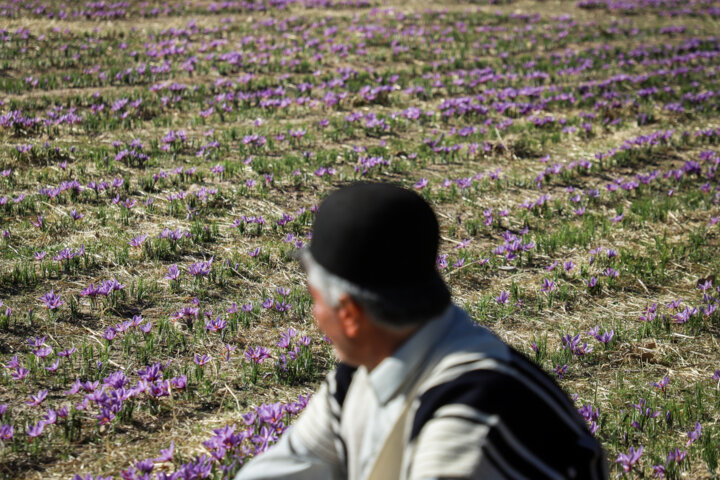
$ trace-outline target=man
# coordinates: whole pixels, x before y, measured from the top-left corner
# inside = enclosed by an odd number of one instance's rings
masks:
[[[361,183],[342,188],[329,195],[318,208],[310,247],[301,254],[314,304],[314,315],[319,327],[332,341],[339,361],[294,425],[289,428],[277,444],[242,468],[235,480],[276,479],[428,480],[433,479],[568,479],[599,480],[608,477],[604,453],[563,391],[537,366],[470,319],[465,312],[451,303],[449,291],[435,267],[439,238],[439,226],[430,206],[416,193],[389,184]]]

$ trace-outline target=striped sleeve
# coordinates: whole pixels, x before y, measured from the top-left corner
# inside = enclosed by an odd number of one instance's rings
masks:
[[[327,462],[337,464],[345,471],[347,464],[347,452],[345,443],[340,433],[340,424],[343,403],[356,369],[340,362],[335,370],[328,375],[318,391],[311,399],[308,405],[294,425],[294,438]]]
[[[519,353],[512,350],[508,361],[486,360],[479,362],[456,376],[430,388],[421,395],[413,420],[410,435],[410,443],[415,445],[410,478],[482,478],[543,480],[548,479],[576,479],[599,480],[607,478],[607,468],[602,448],[590,433],[569,398],[553,380],[532,362]]]

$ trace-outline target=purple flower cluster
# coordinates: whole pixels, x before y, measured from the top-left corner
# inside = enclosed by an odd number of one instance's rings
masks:
[[[537,245],[533,242],[524,242],[524,238],[509,231],[503,233],[504,243],[491,251],[498,256],[503,255],[508,260],[514,260],[523,252],[531,251]],[[527,230],[524,230],[523,235],[527,233]]]
[[[92,283],[80,292],[80,295],[92,298],[99,296],[107,297],[117,291],[123,290],[127,285],[118,282],[116,278],[104,281],[96,286]]]
[[[263,404],[242,415],[243,426],[239,427],[235,424],[213,430],[213,435],[202,443],[210,455],[200,454],[188,462],[176,465],[173,474],[156,468],[157,464],[172,462],[174,455],[174,442],[166,449],[161,450],[158,457],[135,461],[132,465],[122,471],[122,477],[127,480],[151,479],[158,480],[176,480],[206,478],[214,474],[229,478],[238,470],[247,459],[264,451],[277,441],[287,427],[288,422],[305,408],[310,397],[300,395],[297,401],[285,404],[281,403]],[[140,371],[143,377],[156,378],[160,372],[153,367],[150,372]],[[74,480],[97,480],[101,477],[75,475]],[[124,383],[122,377],[116,377],[116,383]],[[3,431],[0,426],[0,440]],[[149,476],[155,471],[154,477]]]
[[[128,320],[117,323],[114,327],[108,327],[103,334],[103,338],[109,342],[113,341],[118,335],[124,335],[136,328],[140,330],[144,334],[148,334],[152,328],[152,323],[149,321],[145,321],[143,317],[139,315],[134,315],[132,320]]]

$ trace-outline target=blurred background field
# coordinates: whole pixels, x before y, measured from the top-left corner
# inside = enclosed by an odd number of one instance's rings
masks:
[[[452,288],[454,300],[484,326],[533,359],[560,382],[607,450],[612,477],[717,479],[720,445],[719,267],[720,61],[720,3],[716,0],[445,1],[297,0],[98,2],[0,2],[0,476],[4,478],[227,478],[278,438],[334,363],[332,348],[312,322],[311,300],[292,252],[309,243],[315,207],[330,190],[353,180],[388,181],[416,190],[435,207],[443,236],[437,265]]]

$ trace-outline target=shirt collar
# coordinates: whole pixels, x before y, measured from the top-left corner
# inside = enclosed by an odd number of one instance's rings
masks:
[[[458,308],[451,304],[443,313],[431,320],[401,345],[391,356],[386,358],[369,373],[369,380],[381,405],[387,403],[398,391],[401,386],[411,377],[416,378],[411,374],[420,374],[421,363],[427,358],[430,351],[448,331]]]

